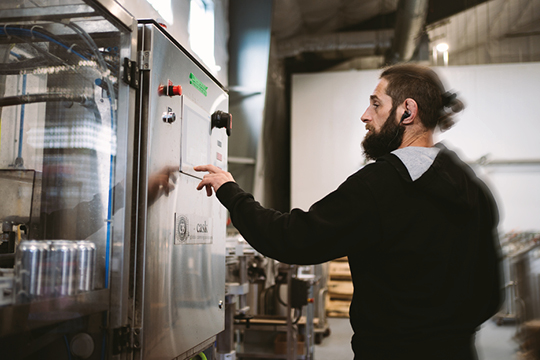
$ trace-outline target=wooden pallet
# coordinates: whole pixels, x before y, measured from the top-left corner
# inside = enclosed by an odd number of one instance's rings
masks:
[[[327,317],[349,318],[349,315],[350,301],[342,300],[332,300],[328,298],[327,297],[326,306]]]
[[[328,317],[349,317],[349,313],[350,303],[352,299],[353,291],[353,285],[351,279],[350,268],[346,257],[329,262],[329,272],[328,291],[326,299],[326,311]]]
[[[353,285],[351,281],[340,281],[330,280],[327,285],[328,287],[328,293],[331,299],[338,300],[338,299],[351,301],[353,294]]]
[[[349,266],[348,262],[335,261],[331,261],[333,262],[330,262],[329,271],[330,280],[351,280],[351,275]]]
[[[521,326],[521,331],[517,338],[519,339],[520,346],[520,350],[521,350],[518,354],[517,359],[522,360],[538,360],[539,358],[538,354],[540,354],[540,320],[536,319],[535,320],[525,321]]]

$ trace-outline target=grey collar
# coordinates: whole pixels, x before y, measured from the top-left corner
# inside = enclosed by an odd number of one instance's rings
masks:
[[[407,169],[412,180],[414,181],[421,177],[429,168],[433,163],[440,150],[438,147],[416,147],[411,146],[392,151],[392,154],[396,155],[403,163]]]

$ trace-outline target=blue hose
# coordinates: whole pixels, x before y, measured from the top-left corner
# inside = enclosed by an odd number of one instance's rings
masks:
[[[66,345],[68,357],[69,360],[72,360],[71,352],[68,340],[66,335],[64,335],[64,340]]]
[[[106,258],[105,261],[105,288],[108,288],[109,282],[109,267],[110,257],[111,235],[111,224],[113,211],[113,188],[114,166],[114,155],[111,148],[110,162],[109,185],[108,203],[107,224]],[[108,98],[110,103],[111,121],[111,135],[114,134],[115,127],[114,120],[114,114],[113,103],[110,95]],[[115,91],[112,89],[108,91]]]
[[[10,51],[10,54],[14,56],[18,59],[19,59],[19,60],[23,58],[24,57],[12,51]]]
[[[90,60],[78,52],[73,50],[65,44],[61,43],[54,39],[48,36],[37,31],[22,28],[4,27],[0,27],[0,35],[3,35],[7,36],[12,35],[19,36],[34,37],[35,36],[46,40],[54,43],[60,46],[74,54],[85,60]],[[9,30],[9,33],[6,31]]]
[[[20,124],[19,138],[18,151],[18,158],[22,158],[22,150],[24,130],[25,105],[21,103]],[[26,95],[27,75],[25,74],[23,75],[22,90],[22,95]]]

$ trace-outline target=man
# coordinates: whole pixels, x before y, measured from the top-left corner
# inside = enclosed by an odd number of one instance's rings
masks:
[[[199,191],[205,187],[210,197],[213,188],[218,198],[230,212],[233,224],[253,247],[263,254],[286,263],[315,264],[348,255],[355,292],[350,310],[350,318],[354,333],[352,344],[356,359],[444,359],[461,360],[476,359],[474,336],[476,329],[498,309],[500,298],[497,229],[498,217],[495,203],[489,190],[455,154],[439,144],[434,147],[433,134],[437,126],[446,129],[452,125],[451,114],[462,109],[462,105],[453,94],[446,93],[437,75],[428,68],[409,64],[391,67],[385,70],[370,99],[370,105],[361,118],[368,132],[362,144],[366,157],[376,160],[351,176],[334,191],[313,205],[307,212],[297,209],[284,213],[261,207],[251,196],[240,189],[230,174],[210,165],[196,167],[196,171],[209,171],[198,186]]]

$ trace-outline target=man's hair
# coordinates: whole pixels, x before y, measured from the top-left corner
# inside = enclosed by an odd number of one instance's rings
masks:
[[[464,107],[462,102],[456,98],[456,94],[445,92],[443,84],[437,74],[429,68],[424,66],[413,64],[401,64],[389,67],[384,70],[380,77],[385,79],[389,82],[385,93],[392,98],[393,109],[408,98],[414,99],[418,105],[418,111],[422,124],[428,129],[435,129],[438,125],[442,131],[446,130],[453,126],[454,122],[452,118],[453,114],[463,110]]]

